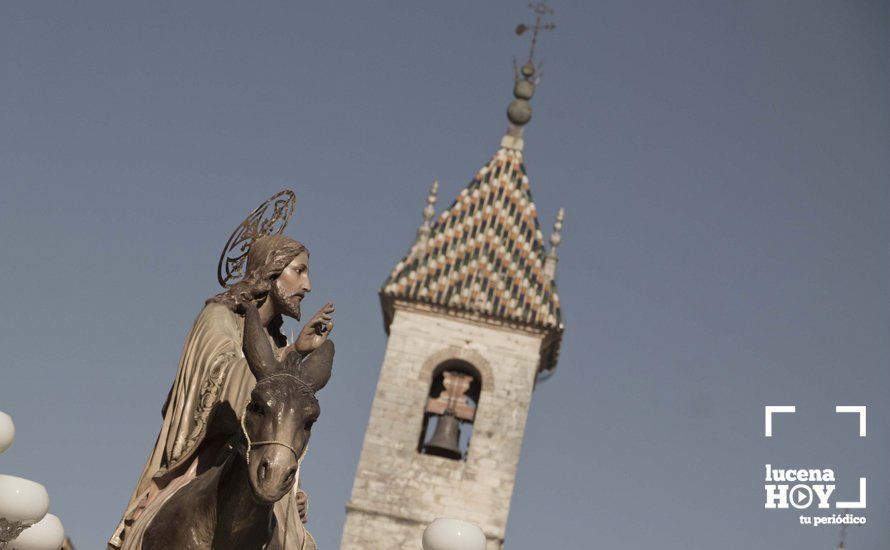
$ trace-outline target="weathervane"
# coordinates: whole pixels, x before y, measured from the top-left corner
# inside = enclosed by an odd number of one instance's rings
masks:
[[[552,15],[556,12],[548,6],[544,1],[536,3],[530,3],[529,7],[536,15],[534,26],[530,27],[522,22],[515,29],[516,34],[520,36],[530,29],[533,31],[528,63],[533,64],[535,49],[539,33],[541,30],[548,31],[555,29],[555,23],[542,23],[543,18],[547,15]]]
[[[530,3],[529,7],[535,14],[535,21],[532,27],[521,22],[515,29],[515,33],[520,36],[532,29],[532,38],[528,60],[519,68],[514,57],[514,93],[515,100],[510,103],[507,110],[508,119],[513,126],[506,141],[501,146],[522,150],[521,128],[531,120],[532,110],[529,101],[534,94],[536,85],[540,79],[540,62],[536,68],[534,59],[535,49],[540,31],[554,30],[555,24],[549,22],[544,23],[543,18],[548,15],[552,15],[555,11],[542,1],[537,3]]]

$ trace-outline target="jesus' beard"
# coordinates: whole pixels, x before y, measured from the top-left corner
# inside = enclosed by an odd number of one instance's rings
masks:
[[[300,307],[301,301],[301,296],[294,294],[287,296],[281,294],[277,281],[274,281],[270,293],[275,309],[276,313],[293,318],[299,321],[301,313]]]

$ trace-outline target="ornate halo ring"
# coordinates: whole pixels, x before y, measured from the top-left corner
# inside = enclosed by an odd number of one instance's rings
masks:
[[[240,280],[245,274],[247,257],[251,246],[256,239],[262,236],[279,235],[283,232],[294,212],[296,205],[296,197],[293,191],[286,189],[274,195],[257,207],[233,232],[224,246],[219,260],[217,272],[218,280],[222,287],[229,288]]]

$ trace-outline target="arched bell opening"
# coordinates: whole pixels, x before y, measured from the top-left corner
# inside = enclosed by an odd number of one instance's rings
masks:
[[[449,360],[440,364],[433,370],[428,397],[423,416],[423,423],[417,452],[455,460],[466,460],[472,434],[474,421],[482,386],[482,377],[478,370],[470,363],[460,360]]]

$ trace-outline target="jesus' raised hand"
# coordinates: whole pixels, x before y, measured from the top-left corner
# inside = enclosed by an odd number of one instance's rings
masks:
[[[309,320],[300,332],[294,344],[294,348],[303,356],[319,347],[329,336],[333,328],[332,314],[335,309],[332,302],[328,302]]]

